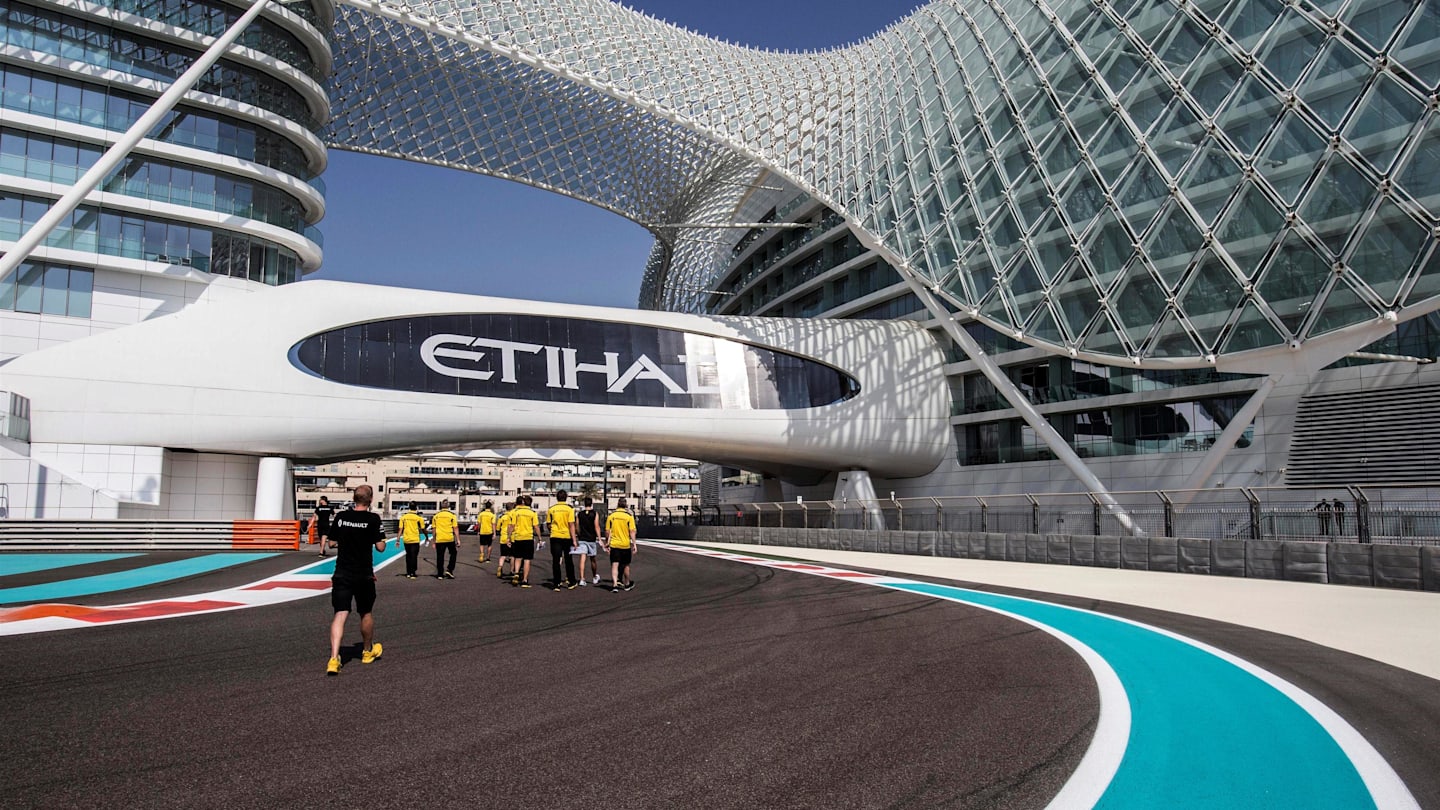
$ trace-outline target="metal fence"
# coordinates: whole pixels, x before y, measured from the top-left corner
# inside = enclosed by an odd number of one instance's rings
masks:
[[[811,501],[723,504],[681,512],[668,509],[639,515],[641,526],[686,525],[1060,534],[1164,537],[1229,540],[1340,541],[1410,545],[1440,545],[1440,487],[1351,487],[1337,488],[1222,488],[1189,491],[1165,490],[1110,493],[1120,508],[1111,510],[1093,492],[930,497],[869,501]]]

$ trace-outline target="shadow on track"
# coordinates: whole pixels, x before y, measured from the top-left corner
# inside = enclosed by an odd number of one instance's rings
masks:
[[[9,802],[41,806],[103,804],[264,806],[310,804],[408,807],[453,802],[475,807],[1040,807],[1059,789],[1088,744],[1097,711],[1090,673],[1069,650],[1048,636],[989,613],[909,595],[646,549],[636,558],[636,590],[617,594],[590,587],[558,592],[508,587],[472,561],[451,580],[380,577],[376,639],[385,645],[384,659],[367,666],[350,659],[339,678],[324,677],[327,599],[191,618],[5,639],[0,663],[0,774]],[[359,638],[353,617],[345,644]]]

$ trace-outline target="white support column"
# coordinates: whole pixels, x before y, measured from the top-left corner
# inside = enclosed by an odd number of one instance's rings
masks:
[[[252,6],[203,53],[101,157],[15,244],[0,260],[0,278],[5,277],[30,255],[60,222],[67,217],[128,155],[138,143],[150,133],[235,41],[249,24],[258,17],[268,0],[256,0]]]
[[[1207,481],[1219,466],[1253,420],[1266,400],[1277,384],[1278,377],[1272,375],[1266,378],[1242,407],[1231,419],[1228,425],[1202,459],[1199,466],[1188,476],[1180,491],[1174,493],[1173,500],[1176,508],[1182,510],[1191,502],[1199,490],[1205,487]]]
[[[878,506],[878,499],[870,476],[867,470],[847,470],[838,473],[833,497],[834,504],[859,503],[867,515],[865,526],[876,528],[884,528],[884,516]]]
[[[1034,430],[1054,454],[1101,503],[1104,508],[1111,513],[1125,530],[1139,537],[1143,534],[1097,476],[1088,467],[1071,446],[1049,423],[998,366],[920,280],[908,272],[902,274],[909,287],[939,321],[947,333],[977,365],[998,391]]]
[[[284,520],[291,511],[288,505],[293,499],[293,492],[290,463],[289,459],[281,457],[265,457],[258,460],[255,503],[253,517],[257,520]]]

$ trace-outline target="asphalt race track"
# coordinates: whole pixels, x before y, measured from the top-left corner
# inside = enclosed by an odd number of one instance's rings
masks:
[[[380,662],[362,666],[353,619],[341,677],[325,678],[328,564],[303,554],[233,556],[231,564],[206,555],[0,555],[0,764],[0,807],[421,806],[542,807],[1043,807],[1054,798],[1060,807],[1440,807],[1440,688],[1424,676],[1289,637],[1160,611],[690,547],[650,546],[638,559],[636,590],[620,594],[588,587],[553,594],[547,587],[516,590],[476,565],[468,545],[456,581],[406,580],[391,549],[380,572]],[[32,600],[67,592],[75,609]],[[136,622],[138,618],[216,609],[223,611]]]
[[[26,807],[423,807],[450,803],[479,807],[1040,807],[1060,789],[1087,749],[1098,713],[1094,679],[1078,656],[1052,636],[1003,616],[935,599],[657,550],[640,552],[634,591],[515,589],[478,567],[468,544],[455,581],[405,580],[397,563],[381,570],[376,616],[384,657],[368,667],[358,661],[358,627],[352,618],[343,674],[325,678],[328,601],[323,595],[279,605],[189,617],[0,638],[0,805]],[[150,597],[145,590],[125,593],[126,602]]]

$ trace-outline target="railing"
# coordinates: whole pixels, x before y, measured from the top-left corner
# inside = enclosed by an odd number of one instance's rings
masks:
[[[769,503],[741,503],[703,506],[689,512],[644,513],[640,516],[642,526],[685,525],[976,532],[1111,536],[1136,535],[1219,540],[1340,541],[1402,545],[1440,545],[1440,487],[1350,487],[1323,489],[1283,488],[1237,488],[1185,491],[1111,492],[1137,531],[1127,531],[1120,518],[1091,493],[1064,493],[956,496],[867,501],[808,501]]]
[[[74,549],[105,550],[298,550],[300,540],[299,520],[84,520],[17,519],[0,521],[0,551]]]

